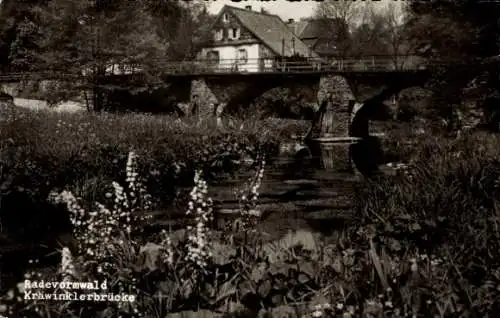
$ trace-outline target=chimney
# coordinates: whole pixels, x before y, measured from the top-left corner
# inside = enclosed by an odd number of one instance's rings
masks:
[[[252,11],[252,6],[248,5],[244,7],[246,8],[245,9],[249,11]]]
[[[288,24],[290,24],[294,23],[294,19],[293,18],[289,18],[291,19],[288,19]]]

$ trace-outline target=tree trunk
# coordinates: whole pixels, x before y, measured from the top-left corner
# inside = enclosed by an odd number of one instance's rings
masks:
[[[105,76],[105,70],[106,72],[105,66],[99,65],[94,67],[94,71],[92,75],[91,81],[92,89],[92,104],[90,109],[95,112],[99,112],[103,110],[105,106],[105,93],[102,87],[102,80]]]

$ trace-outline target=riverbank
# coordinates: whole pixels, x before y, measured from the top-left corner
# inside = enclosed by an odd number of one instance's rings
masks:
[[[322,184],[309,174],[301,174],[305,160],[287,167],[289,174],[271,183],[266,183],[273,171],[273,163],[261,157],[256,149],[266,150],[272,158],[273,144],[292,134],[301,135],[302,126],[293,124],[279,126],[274,122],[246,122],[241,126],[222,130],[196,123],[170,121],[164,118],[132,115],[133,122],[107,115],[78,121],[38,117],[30,120],[15,118],[1,149],[10,156],[8,171],[18,166],[15,182],[35,180],[34,185],[43,185],[45,180],[59,180],[60,187],[48,186],[45,191],[59,193],[61,214],[68,210],[76,217],[70,225],[74,230],[75,244],[63,252],[63,260],[57,269],[32,268],[46,280],[121,281],[122,285],[111,285],[109,292],[135,294],[137,302],[121,307],[117,303],[67,302],[16,301],[15,296],[23,294],[22,284],[2,298],[13,316],[34,316],[38,307],[40,317],[97,316],[113,317],[118,315],[152,317],[200,316],[221,317],[225,314],[256,317],[262,315],[298,317],[341,316],[483,316],[500,311],[500,238],[498,234],[500,186],[499,135],[471,132],[452,139],[431,134],[412,137],[413,141],[393,139],[394,146],[400,148],[404,165],[394,176],[376,175],[348,189],[346,178],[335,179],[330,171]],[[193,190],[175,201],[193,223],[175,230],[166,222],[162,231],[142,231],[150,221],[138,218],[154,199],[168,192],[155,185],[168,175],[150,170],[160,164],[175,172],[174,162],[190,162],[183,169],[192,170],[169,185],[172,193],[181,186]],[[326,203],[332,204],[322,210],[332,213],[334,230],[327,234],[302,226],[269,241],[268,236],[291,220],[306,221],[304,216],[311,207],[324,207]],[[223,194],[234,188],[234,220],[220,224],[211,217],[217,203],[212,193]],[[352,212],[344,223],[332,208],[334,195],[344,195],[327,188],[338,181],[350,195]],[[283,209],[266,223],[253,215],[260,205],[268,204],[273,194],[284,201],[276,209]],[[233,167],[248,171],[245,178],[224,178],[232,171],[226,162],[249,162],[254,161],[254,165]],[[306,205],[292,201],[312,195],[316,197]],[[215,181],[232,180],[232,185],[217,189]],[[18,160],[23,155],[37,159],[35,167],[29,161]],[[72,165],[73,175],[61,170],[60,165]],[[62,137],[54,141],[56,130],[63,131]],[[94,201],[103,203],[106,208],[91,205]],[[58,161],[47,166],[47,157]],[[99,213],[80,215],[81,210]],[[60,173],[60,180],[49,175]],[[137,151],[130,153],[131,144]]]
[[[41,225],[50,214],[40,213],[40,206],[46,199],[50,191],[71,186],[86,201],[103,199],[101,191],[106,189],[112,181],[126,180],[122,167],[126,162],[128,153],[132,150],[138,155],[141,175],[145,177],[152,196],[157,199],[154,204],[157,209],[169,207],[177,196],[176,189],[191,185],[195,167],[204,170],[213,178],[229,173],[251,159],[255,161],[257,154],[277,152],[279,143],[293,135],[299,135],[308,127],[299,122],[274,120],[258,121],[251,119],[244,121],[236,120],[222,127],[217,127],[213,121],[179,120],[171,117],[135,114],[115,115],[111,114],[63,113],[44,111],[31,112],[21,108],[14,108],[3,113],[0,137],[4,192],[2,207],[3,212],[2,221],[4,231],[18,227],[18,221],[32,220],[35,225]]]

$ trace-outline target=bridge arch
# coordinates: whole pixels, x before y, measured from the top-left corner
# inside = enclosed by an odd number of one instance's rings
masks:
[[[288,97],[287,101],[293,101],[309,103],[315,103],[315,94],[317,90],[318,78],[305,78],[301,79],[284,77],[271,80],[256,81],[249,83],[246,88],[228,99],[223,114],[234,114],[249,107],[253,103],[260,100],[258,98],[273,96],[272,100],[279,101],[284,101],[284,98]],[[273,93],[280,96],[269,95]],[[274,107],[272,105],[265,107]]]
[[[369,134],[369,122],[372,120],[387,120],[396,115],[400,107],[396,105],[396,111],[384,102],[392,98],[396,99],[396,104],[398,104],[399,94],[408,90],[417,88],[423,91],[427,91],[423,85],[416,85],[410,84],[408,85],[388,87],[381,92],[379,94],[364,101],[359,102],[353,101],[351,107],[351,118],[349,130],[349,135],[355,137],[367,137]]]
[[[294,92],[289,95],[303,95],[303,101],[317,102],[318,106],[322,104],[322,98],[329,94],[335,104],[334,120],[341,123],[343,127],[336,128],[334,133],[328,135],[364,137],[368,135],[368,122],[378,115],[389,113],[383,102],[388,98],[406,88],[413,86],[420,86],[428,79],[428,73],[394,72],[371,73],[361,72],[338,72],[334,73],[250,73],[197,76],[191,83],[191,96],[198,96],[200,106],[206,108],[206,113],[233,114],[237,112],[240,107],[246,108],[258,97],[277,87],[288,88]],[[349,100],[359,101],[353,105],[349,106]]]

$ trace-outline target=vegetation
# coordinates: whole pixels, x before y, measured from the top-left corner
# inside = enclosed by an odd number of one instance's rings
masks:
[[[100,111],[108,104],[106,96],[115,91],[133,88],[137,92],[154,90],[160,81],[158,72],[167,60],[181,60],[193,58],[199,49],[199,45],[206,41],[206,28],[200,28],[209,22],[209,17],[204,4],[196,2],[142,1],[90,1],[53,0],[49,1],[27,1],[18,8],[10,1],[2,1],[2,14],[0,18],[0,28],[3,38],[0,48],[1,64],[11,71],[53,71],[59,74],[75,76],[74,80],[59,82],[44,96],[53,103],[70,99],[81,100],[84,91],[89,109]],[[139,83],[127,81],[113,85],[103,82],[102,77],[111,72],[127,73],[140,68],[143,75]]]
[[[273,152],[278,143],[294,131],[298,134],[307,128],[274,120],[258,121],[251,119],[244,121],[236,120],[219,128],[209,120],[197,121],[193,119],[181,121],[165,116],[155,116],[144,114],[111,115],[71,114],[43,112],[32,113],[16,109],[3,111],[0,135],[2,202],[2,213],[1,218],[4,231],[17,231],[22,229],[31,235],[40,226],[44,231],[54,219],[54,211],[45,205],[46,198],[51,190],[63,188],[70,183],[81,190],[79,194],[85,201],[99,199],[104,195],[97,190],[122,179],[121,170],[130,149],[134,149],[138,156],[141,175],[147,177],[147,184],[155,200],[155,208],[161,209],[171,205],[180,189],[189,186],[195,169],[201,169],[213,178],[229,173],[241,165],[241,158],[254,158],[259,151]],[[56,224],[51,224],[54,232]],[[27,225],[26,219],[32,220]]]
[[[441,116],[448,120],[455,115],[456,110],[460,110],[463,99],[467,97],[467,90],[477,102],[477,106],[487,114],[486,125],[490,130],[497,131],[500,113],[499,107],[498,76],[498,65],[496,64],[483,68],[478,67],[476,72],[461,71],[459,65],[490,59],[500,53],[498,45],[498,19],[500,7],[496,3],[468,1],[436,1],[431,3],[411,3],[406,9],[408,18],[406,30],[410,39],[418,53],[427,56],[430,60],[438,61],[442,64],[452,63],[459,66],[451,68],[444,67],[435,71],[434,80],[428,85],[434,93],[434,106]],[[450,26],[442,29],[443,25]]]
[[[331,237],[320,236],[306,231],[291,232],[277,241],[264,242],[254,226],[258,220],[249,213],[257,207],[261,180],[266,170],[266,156],[258,156],[253,176],[238,194],[241,208],[240,217],[223,229],[213,227],[213,203],[207,195],[211,170],[196,169],[203,161],[196,163],[191,192],[184,204],[186,214],[192,221],[185,228],[155,233],[141,231],[150,220],[141,212],[151,208],[151,199],[143,159],[133,150],[118,164],[126,166],[126,173],[117,173],[108,188],[104,182],[95,188],[95,197],[86,197],[82,188],[68,180],[67,186],[55,189],[46,195],[54,205],[62,205],[69,211],[76,244],[73,249],[63,248],[60,267],[46,270],[34,268],[25,279],[52,281],[108,282],[106,293],[135,295],[136,302],[44,301],[22,298],[27,289],[23,282],[3,296],[1,311],[14,316],[45,317],[129,316],[162,317],[176,313],[203,315],[255,316],[259,315],[300,317],[307,316],[383,317],[424,316],[484,316],[500,309],[500,254],[500,239],[498,235],[500,162],[497,135],[470,133],[453,140],[433,134],[417,138],[402,160],[408,163],[396,176],[367,181],[360,188],[358,210],[351,222]],[[93,291],[77,291],[85,295]]]

